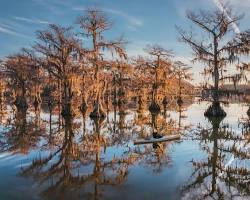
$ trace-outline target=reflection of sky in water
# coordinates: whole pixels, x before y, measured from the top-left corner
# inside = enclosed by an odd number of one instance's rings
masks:
[[[129,110],[125,118],[125,128],[120,142],[119,137],[120,132],[113,133],[114,121],[114,114],[112,111],[108,117],[109,124],[106,119],[101,125],[100,134],[110,141],[115,140],[115,144],[110,143],[105,150],[101,147],[100,152],[100,162],[103,163],[111,161],[115,158],[125,157],[131,155],[139,158],[128,166],[128,174],[125,180],[117,185],[99,185],[101,199],[179,199],[182,197],[187,200],[190,196],[186,194],[181,194],[181,188],[190,181],[190,177],[193,171],[190,160],[207,160],[207,154],[201,148],[199,141],[191,140],[188,137],[183,140],[164,143],[163,153],[167,157],[161,157],[164,161],[155,162],[157,159],[156,149],[152,148],[152,144],[136,146],[133,145],[133,139],[138,137],[138,132],[141,128],[133,122],[138,115],[135,111]],[[0,197],[3,199],[42,199],[41,192],[54,182],[52,178],[46,181],[42,184],[28,176],[24,177],[19,174],[21,169],[31,165],[33,159],[48,156],[50,152],[56,151],[57,147],[50,148],[46,148],[47,138],[42,138],[38,146],[42,149],[31,149],[28,154],[14,154],[6,152],[0,153]],[[210,122],[204,118],[203,114],[209,104],[204,102],[200,104],[196,103],[184,109],[182,115],[186,117],[181,119],[182,126],[187,125],[191,125],[191,135],[193,130],[199,124],[203,127],[208,128],[212,127]],[[235,104],[231,104],[224,109],[228,114],[221,124],[228,124],[237,134],[242,133],[237,122],[243,118],[247,118],[246,112],[248,107],[244,105]],[[93,181],[89,181],[83,186],[78,186],[77,195],[72,195],[72,199],[79,197],[79,199],[92,198],[93,191],[95,186]],[[93,172],[95,162],[90,162],[89,164],[81,165],[76,169],[71,173],[82,175],[86,175]],[[86,130],[85,134],[90,135],[94,133],[94,128],[95,124],[87,117],[85,122]],[[230,166],[238,165],[250,166],[249,160],[239,160],[235,159]],[[171,118],[178,123],[179,112],[169,111],[166,121]],[[109,176],[113,176],[114,170],[109,168],[102,172]],[[74,141],[78,141],[83,137],[82,127],[79,127],[79,134]],[[225,163],[232,158],[231,152],[225,154]],[[49,115],[42,112],[41,119],[48,121]],[[220,139],[218,143],[231,146],[232,142],[226,142]],[[57,154],[49,163],[55,162],[60,158]],[[146,131],[150,132],[150,124],[143,125]],[[116,130],[118,130],[119,114],[116,117]],[[0,126],[1,135],[4,136],[5,128]],[[82,124],[82,118],[77,118],[75,122]],[[148,112],[143,112],[144,116],[150,116]],[[140,150],[146,154],[141,155],[137,152]],[[58,146],[62,143],[63,138],[60,138]],[[212,144],[207,143],[207,146],[212,148]],[[28,120],[35,116],[30,114]],[[52,120],[56,120],[57,117],[53,115]],[[65,200],[69,197],[65,195]],[[205,180],[209,183],[210,179]],[[68,191],[69,194],[73,191]],[[48,124],[46,128],[48,131]]]

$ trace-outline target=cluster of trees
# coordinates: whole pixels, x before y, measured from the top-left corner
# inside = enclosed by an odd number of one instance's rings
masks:
[[[158,45],[147,46],[145,50],[148,54],[148,57],[128,58],[125,48],[126,42],[123,38],[109,40],[105,38],[105,32],[111,29],[111,23],[102,10],[94,8],[86,10],[85,14],[76,20],[79,28],[77,32],[71,28],[67,28],[57,25],[49,25],[48,29],[37,32],[37,39],[34,46],[29,49],[22,49],[19,53],[9,56],[1,61],[1,84],[4,83],[5,87],[1,87],[1,94],[8,94],[7,99],[11,98],[18,111],[25,112],[32,104],[36,111],[40,109],[42,102],[46,103],[51,112],[56,105],[60,114],[65,121],[72,118],[78,112],[83,113],[84,117],[88,108],[92,109],[90,115],[93,118],[103,118],[105,115],[105,110],[110,110],[110,104],[116,106],[124,106],[128,100],[132,98],[139,99],[139,103],[151,101],[150,109],[159,111],[161,103],[167,104],[167,100],[170,95],[175,96],[181,95],[185,89],[193,87],[185,81],[191,78],[190,74],[183,72],[188,70],[183,63],[171,61],[172,52]],[[1,95],[1,103],[3,100],[4,95]]]
[[[185,80],[191,80],[190,68],[180,61],[174,62],[170,60],[174,53],[158,45],[148,45],[145,49],[148,55],[135,58],[128,58],[125,48],[126,42],[123,38],[110,40],[105,37],[105,33],[112,28],[111,22],[102,10],[94,8],[85,11],[85,14],[76,20],[78,27],[77,31],[57,25],[49,25],[48,30],[38,31],[36,44],[30,49],[22,49],[19,53],[9,56],[1,61],[1,83],[0,100],[2,108],[5,88],[8,94],[12,94],[14,104],[19,111],[27,110],[30,104],[34,105],[35,110],[39,109],[42,100],[48,103],[50,110],[57,104],[60,112],[64,119],[72,117],[75,112],[71,105],[78,103],[81,112],[84,116],[90,104],[92,109],[90,116],[94,118],[105,117],[105,112],[103,106],[104,102],[109,111],[109,103],[121,106],[126,102],[129,95],[136,97],[139,103],[146,102],[149,98],[150,102],[149,110],[159,112],[161,103],[165,108],[170,95],[175,96],[179,104],[183,103],[182,96],[183,90],[191,87]],[[250,36],[249,31],[234,34],[236,27],[243,15],[235,15],[229,7],[223,5],[223,9],[210,12],[202,11],[198,13],[189,12],[186,17],[203,30],[207,35],[205,39],[200,41],[195,38],[193,32],[189,33],[177,27],[181,41],[187,43],[192,49],[194,53],[194,61],[205,63],[204,75],[212,77],[213,84],[210,89],[212,95],[213,103],[206,112],[205,116],[225,116],[226,114],[220,106],[220,86],[226,81],[233,82],[236,89],[236,84],[243,80],[247,81],[247,74],[250,70],[249,63],[239,61],[241,55],[248,55],[250,51]],[[228,73],[228,67],[236,66],[237,73]]]

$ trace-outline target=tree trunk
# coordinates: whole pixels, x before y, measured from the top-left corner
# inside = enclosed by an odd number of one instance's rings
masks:
[[[18,111],[22,112],[26,112],[28,108],[27,100],[26,100],[25,96],[19,95],[16,96],[15,105]]]
[[[219,74],[218,57],[218,43],[217,38],[218,37],[214,36],[214,87],[212,91],[213,101],[212,105],[210,106],[209,107],[204,114],[207,117],[222,117],[226,116],[226,113],[220,105],[219,98]]]
[[[247,114],[250,118],[250,106],[247,112]]]
[[[219,102],[219,96],[218,92],[219,88],[219,76],[218,55],[218,42],[216,37],[214,35],[214,87],[213,98],[214,102]]]
[[[64,117],[65,123],[67,120],[71,120],[74,115],[73,109],[72,106],[73,93],[72,90],[72,85],[69,80],[65,79],[63,85],[64,85],[64,89],[63,94],[64,94],[63,98],[62,113],[61,112],[63,119]]]
[[[152,113],[159,113],[161,109],[160,108],[159,104],[157,104],[157,102],[153,100],[150,105],[149,107],[149,111]]]
[[[92,112],[91,111],[90,116],[92,119],[97,118],[105,118],[106,115],[105,114],[102,107],[100,100],[99,94],[98,93],[97,99],[94,104],[94,108]]]

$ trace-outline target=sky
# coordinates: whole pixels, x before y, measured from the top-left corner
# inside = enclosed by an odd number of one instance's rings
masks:
[[[110,39],[115,38],[119,38],[122,34],[128,42],[126,47],[127,51],[130,56],[142,55],[146,54],[143,49],[149,44],[158,44],[167,49],[173,50],[175,54],[175,60],[181,60],[193,68],[195,83],[199,83],[202,79],[199,73],[203,68],[202,64],[193,64],[190,62],[192,58],[192,52],[188,45],[178,42],[178,33],[175,27],[176,25],[188,30],[191,28],[195,31],[196,27],[190,23],[186,16],[186,10],[211,9],[218,7],[219,0],[127,0],[0,0],[0,58],[17,52],[23,47],[29,47],[33,45],[36,39],[36,31],[45,29],[50,23],[77,27],[76,20],[77,17],[84,14],[84,10],[93,6],[102,8],[112,22],[113,26],[112,30],[108,31],[105,35]],[[243,30],[250,29],[250,13],[248,12],[250,8],[250,0],[223,0],[229,2],[235,11],[241,13],[246,13],[238,29]]]

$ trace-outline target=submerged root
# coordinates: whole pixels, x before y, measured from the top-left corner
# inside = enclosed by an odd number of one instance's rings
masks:
[[[101,105],[97,102],[95,105],[93,110],[90,114],[90,118],[95,119],[101,118],[105,118],[106,116],[106,115],[102,108],[101,109]]]
[[[213,102],[213,104],[209,106],[209,108],[205,111],[204,115],[207,117],[225,117],[226,115],[226,113],[220,105],[220,103],[218,102]]]
[[[163,106],[165,106],[166,107],[169,102],[168,101],[167,97],[165,96],[162,102]]]
[[[154,101],[150,104],[149,109],[149,111],[152,113],[159,113],[160,112],[160,108],[159,104],[158,104]]]
[[[79,109],[82,115],[85,115],[87,111],[87,104],[84,100],[79,107]]]
[[[183,105],[184,102],[183,101],[181,97],[178,97],[177,102],[177,103],[179,106]]]
[[[209,116],[211,117],[207,117],[209,121],[210,121],[213,126],[213,128],[218,129],[219,129],[220,125],[220,124],[225,117],[226,116]]]
[[[67,104],[63,106],[61,114],[62,116],[65,120],[66,121],[73,118],[74,117],[74,113],[72,109],[71,104]]]
[[[14,103],[18,111],[25,111],[23,112],[27,111],[28,107],[28,104],[25,98],[26,97],[18,96],[17,95],[15,102]]]

